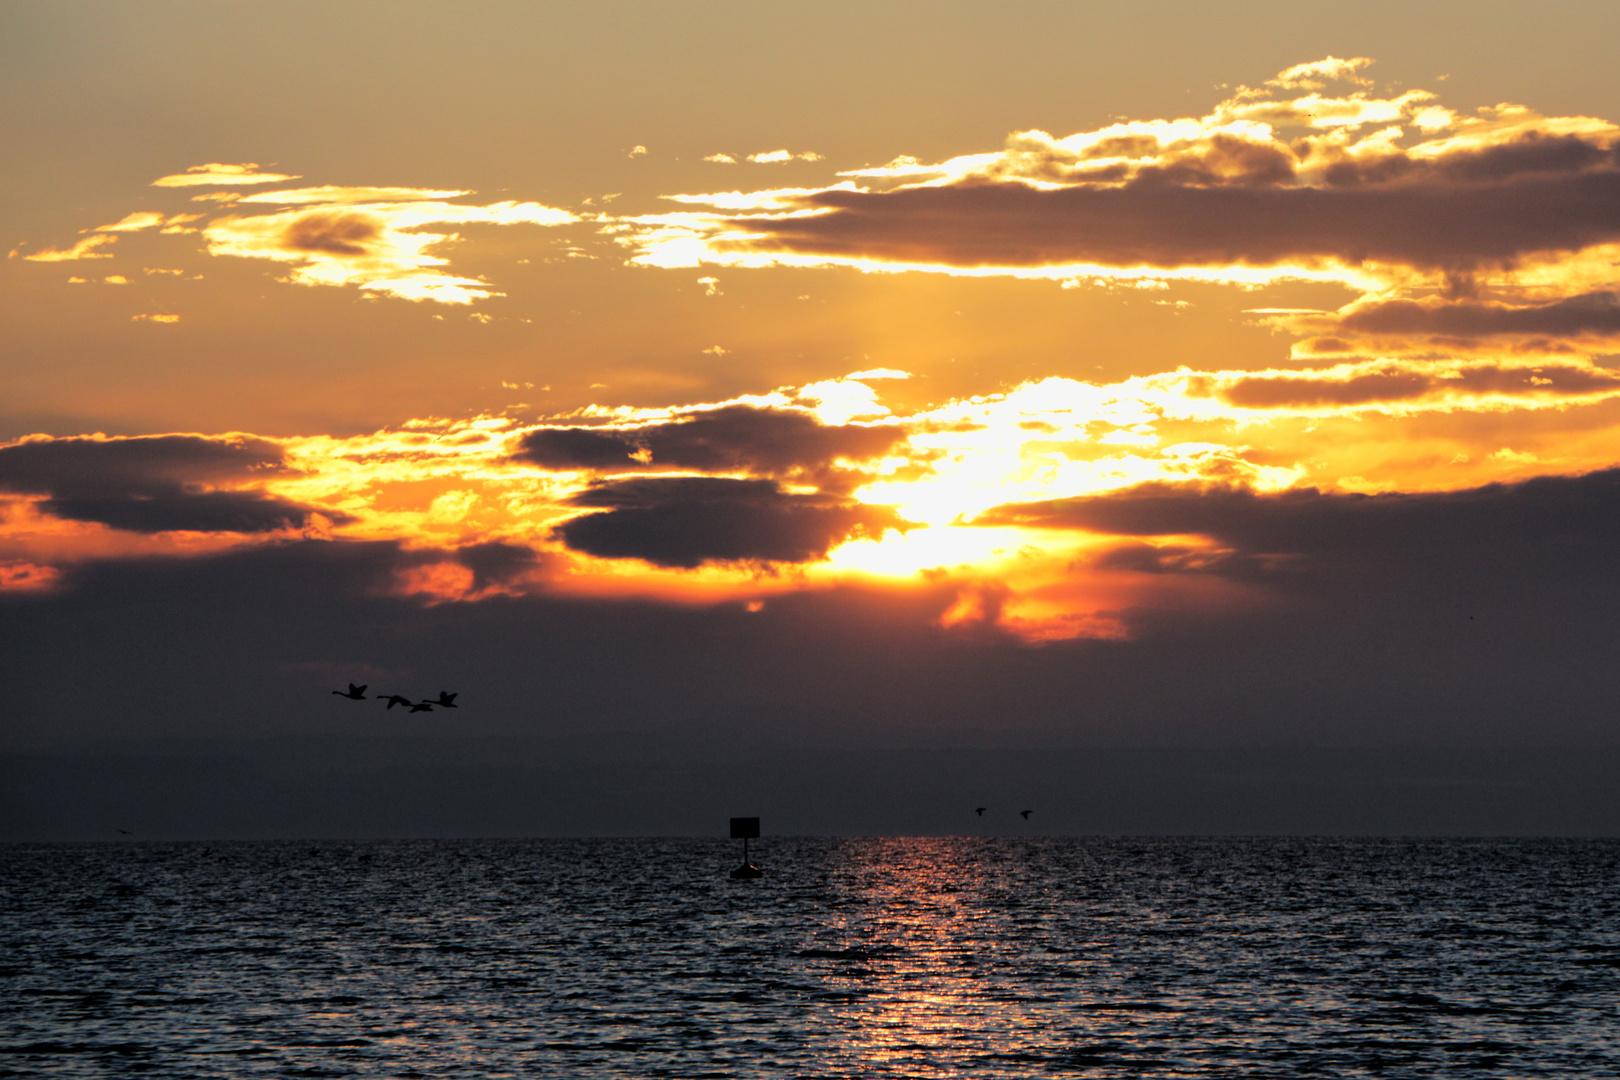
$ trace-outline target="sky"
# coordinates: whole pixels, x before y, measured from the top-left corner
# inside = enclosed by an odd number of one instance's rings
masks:
[[[1614,5],[1170,3],[856,4],[65,4],[0,3],[0,628],[6,665],[0,835],[16,838],[703,833],[738,812],[789,832],[1612,832],[1620,825],[1615,530],[1620,521],[1620,119]],[[368,695],[433,698],[447,688],[458,707],[408,714]]]

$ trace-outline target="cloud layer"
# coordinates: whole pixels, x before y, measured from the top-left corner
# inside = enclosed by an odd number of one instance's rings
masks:
[[[1475,338],[1510,338],[1521,352],[1566,352],[1616,334],[1613,299],[1620,275],[1620,127],[1596,117],[1548,117],[1520,105],[1498,104],[1464,115],[1422,89],[1379,95],[1366,74],[1371,60],[1329,58],[1292,67],[1258,88],[1243,87],[1200,117],[1128,121],[1060,138],[1041,131],[1018,131],[1001,150],[924,163],[911,158],[844,172],[825,186],[667,196],[685,209],[628,219],[620,239],[638,263],[655,266],[847,266],[873,271],[1060,279],[1069,284],[1187,280],[1253,285],[1290,279],[1339,282],[1360,295],[1340,312],[1265,312],[1273,326],[1316,337],[1299,354],[1432,355],[1437,348],[1477,352]]]
[[[171,436],[120,438],[35,439],[0,447],[0,493],[45,497],[32,504],[37,511],[63,520],[96,523],[139,534],[177,531],[250,534],[302,528],[317,511],[250,485],[268,479],[285,468],[282,449],[268,440],[238,437]],[[347,516],[337,512],[336,520],[347,521]]]
[[[828,187],[675,197],[720,212],[644,219],[642,232],[629,240],[639,259],[659,265],[693,255],[715,263],[839,263],[866,266],[1081,274],[1110,269],[1205,275],[1259,269],[1400,277],[1402,272],[1457,275],[1510,268],[1525,257],[1552,259],[1620,240],[1620,167],[1613,124],[1585,118],[1546,118],[1520,107],[1498,106],[1464,118],[1420,90],[1380,99],[1363,88],[1333,96],[1275,97],[1304,84],[1281,76],[1261,91],[1245,90],[1200,118],[1129,122],[1060,139],[1035,130],[1015,134],[1004,150],[927,165],[909,159],[841,174],[852,179]],[[1367,82],[1335,61],[1322,77]]]
[[[910,527],[891,509],[830,496],[785,493],[772,481],[704,477],[634,479],[605,483],[572,497],[572,505],[606,510],[573,518],[555,531],[569,548],[607,558],[639,558],[660,566],[694,568],[708,561],[802,563],[824,559],[831,548],[854,538],[881,539],[885,532]]]
[[[149,196],[188,201],[130,213],[26,258],[42,263],[103,257],[184,234],[212,255],[271,261],[288,282],[460,305],[500,295],[494,283],[451,270],[459,226],[581,226],[640,266],[853,267],[870,271],[1048,278],[1079,288],[1123,283],[1163,290],[1180,280],[1246,287],[1297,279],[1351,290],[1338,309],[1256,308],[1240,316],[1298,336],[1288,360],[1153,358],[1106,382],[1042,376],[928,399],[920,379],[899,408],[874,387],[907,373],[883,367],[763,393],[645,408],[597,403],[550,415],[410,420],[362,435],[30,438],[0,448],[0,588],[37,591],[68,587],[76,569],[101,560],[270,547],[300,538],[397,550],[383,591],[435,605],[525,594],[757,605],[791,593],[873,583],[943,594],[942,627],[1035,640],[1130,637],[1151,613],[1246,609],[1281,591],[1278,567],[1326,552],[1257,539],[1268,528],[1379,539],[1381,527],[1463,542],[1441,525],[1485,504],[1534,511],[1542,482],[1605,513],[1603,478],[1620,458],[1620,301],[1620,130],[1608,121],[1501,104],[1461,114],[1426,91],[1379,92],[1366,58],[1328,58],[1294,66],[1194,117],[1126,121],[1065,137],[1020,131],[994,152],[847,170],[817,186],[670,196],[676,213],[633,214],[607,194],[579,213],[531,202],[473,203],[469,190],[320,184],[250,166],[213,163],[162,178]],[[704,317],[733,318],[744,294],[703,276]],[[813,173],[817,156],[771,150],[748,159]],[[719,365],[732,344],[704,349]]]
[[[1231,485],[1149,484],[1103,496],[1010,505],[993,509],[977,519],[985,526],[1026,525],[1140,538],[1197,537],[1212,546],[1202,551],[1175,544],[1147,547],[1124,546],[1110,554],[1116,564],[1158,572],[1204,572],[1286,582],[1314,577],[1409,576],[1493,565],[1496,573],[1544,573],[1548,561],[1572,556],[1585,565],[1606,548],[1620,520],[1620,470],[1609,469],[1578,476],[1549,476],[1447,492],[1360,494],[1302,489],[1265,493]]]
[[[603,472],[634,471],[652,467],[701,470],[708,472],[746,472],[753,475],[783,478],[814,477],[822,486],[835,481],[839,462],[848,470],[885,455],[905,439],[904,431],[894,424],[825,424],[804,411],[737,405],[684,415],[672,422],[644,424],[622,429],[594,427],[542,427],[523,436],[517,457],[551,469],[585,468]]]
[[[301,177],[257,171],[257,165],[211,163],[153,181],[158,188],[212,187],[222,189],[191,198],[217,204],[214,214],[135,211],[114,223],[97,227],[71,247],[42,249],[22,257],[45,262],[112,257],[100,248],[117,240],[116,234],[157,230],[166,233],[202,233],[211,255],[263,259],[290,265],[287,281],[303,285],[354,286],[370,294],[459,305],[502,294],[485,280],[453,274],[439,249],[458,240],[458,235],[435,227],[475,224],[556,226],[580,220],[571,212],[531,202],[506,201],[482,205],[447,201],[472,194],[466,191],[367,186],[324,186],[259,190],[260,185],[285,183]],[[223,212],[230,207],[253,212]],[[268,205],[286,209],[260,211]],[[228,189],[250,187],[246,193]]]
[[[194,554],[316,537],[332,543],[392,543],[405,553],[387,589],[431,604],[527,593],[648,598],[683,603],[749,602],[860,581],[955,592],[940,624],[964,632],[1010,633],[1029,640],[1129,636],[1147,612],[1249,607],[1280,586],[1255,568],[1311,551],[1256,539],[1268,525],[1386,544],[1356,521],[1429,533],[1479,500],[1531,514],[1532,479],[1604,474],[1620,456],[1620,375],[1584,360],[1392,359],[1253,371],[1175,371],[1102,385],[1054,378],[898,414],[855,377],[683,409],[598,408],[532,423],[497,416],[457,422],[424,420],[362,436],[286,438],[187,435],[26,440],[0,447],[0,491],[10,493],[0,525],[0,561],[14,590],[58,588],[73,567],[108,558]],[[1602,481],[1568,481],[1569,505],[1607,498]],[[876,381],[904,372],[858,372]]]

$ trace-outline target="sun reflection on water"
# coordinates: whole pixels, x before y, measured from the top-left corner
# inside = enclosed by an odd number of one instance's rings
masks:
[[[1049,885],[1029,878],[1029,863],[1041,854],[1017,842],[913,839],[856,841],[843,848],[831,865],[828,889],[832,905],[848,914],[824,921],[820,934],[826,945],[804,951],[825,965],[825,977],[860,993],[847,1003],[830,1007],[840,1040],[840,1056],[853,1076],[874,1068],[886,1075],[940,1075],[957,1069],[972,1075],[1019,1075],[1022,1068],[1050,1067],[1058,1062],[1029,1048],[1051,1046],[1051,1008],[1067,1003],[1083,1012],[1105,988],[1106,977],[1088,985],[1083,962],[1053,944],[1073,931]],[[1104,1020],[1113,1046],[1122,1037],[1117,1025]]]
[[[995,800],[976,837],[897,839],[768,838],[756,854],[767,876],[750,882],[728,878],[737,852],[724,842],[689,839],[416,842],[16,847],[0,864],[0,882],[17,901],[21,1006],[0,1019],[0,1034],[19,1075],[92,1075],[63,1069],[65,1046],[97,1048],[94,1063],[165,1076],[550,1076],[1020,1078],[1032,1076],[1613,1076],[1612,1004],[1602,968],[1611,967],[1620,848],[1610,841],[1440,841],[1072,838],[996,835],[1022,826],[1012,807]]]

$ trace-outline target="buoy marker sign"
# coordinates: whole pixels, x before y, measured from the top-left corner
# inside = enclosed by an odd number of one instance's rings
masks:
[[[760,838],[760,819],[756,817],[732,817],[730,821],[730,838],[743,840],[743,863],[730,873],[731,878],[757,878],[762,876],[762,871],[751,863],[749,856],[748,839]]]

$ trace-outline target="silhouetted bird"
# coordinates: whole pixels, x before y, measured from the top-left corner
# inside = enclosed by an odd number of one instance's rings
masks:
[[[1020,816],[1026,820],[1032,815],[1032,811],[1027,809],[1020,812]]]
[[[131,831],[120,828],[116,831],[122,835],[134,835]]]
[[[427,700],[422,702],[410,705],[409,711],[413,713],[418,712],[431,712],[433,708],[433,704]]]
[[[362,700],[366,699],[364,692],[367,687],[367,683],[357,686],[351,682],[347,692],[335,690],[331,693],[354,700]]]
[[[390,695],[385,698],[379,697],[378,700],[386,700],[388,709],[392,709],[396,705],[402,705],[411,706],[414,704],[410,699],[399,695]]]
[[[430,700],[428,703],[442,707],[453,708],[457,707],[453,701],[459,694],[441,690],[438,700]]]
[[[988,808],[984,807],[979,807],[974,811],[978,816],[982,817]]]

